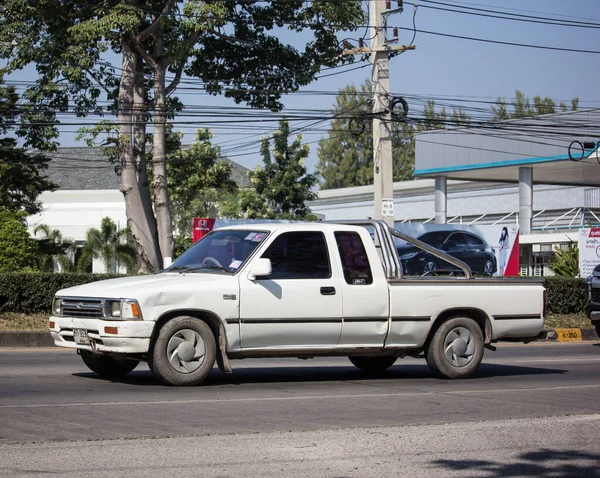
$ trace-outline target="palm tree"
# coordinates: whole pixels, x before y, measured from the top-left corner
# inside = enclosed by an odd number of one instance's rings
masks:
[[[38,242],[39,246],[38,265],[39,270],[43,272],[54,272],[54,262],[58,263],[62,272],[70,272],[74,271],[75,267],[74,263],[70,260],[69,256],[74,258],[77,247],[74,241],[70,239],[63,239],[61,232],[55,228],[51,230],[49,226],[45,224],[40,224],[34,228],[34,235],[39,237]]]
[[[100,229],[90,228],[87,233],[82,255],[80,261],[82,264],[87,263],[93,258],[100,258],[104,263],[106,273],[110,272],[111,266],[115,265],[117,269],[119,264],[125,265],[129,273],[136,266],[137,258],[136,251],[134,247],[126,242],[129,232],[128,228],[119,230],[114,222],[108,217],[103,217],[101,224]]]

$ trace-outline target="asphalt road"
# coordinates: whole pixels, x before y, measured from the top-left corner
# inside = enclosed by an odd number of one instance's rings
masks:
[[[144,364],[119,382],[101,379],[89,372],[74,352],[52,349],[0,350],[0,476],[38,476],[51,473],[61,476],[565,476],[600,476],[600,343],[500,345],[498,352],[487,351],[478,374],[473,379],[453,381],[435,379],[422,360],[401,359],[388,372],[374,377],[356,370],[345,358],[302,360],[292,359],[233,361],[234,373],[226,375],[215,370],[203,385],[189,389],[160,386]]]

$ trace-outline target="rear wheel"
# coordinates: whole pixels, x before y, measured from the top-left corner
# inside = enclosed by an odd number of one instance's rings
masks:
[[[483,334],[478,324],[473,319],[462,317],[454,317],[443,323],[435,333],[426,352],[426,359],[429,366],[433,371],[446,378],[466,378],[473,374],[481,362],[483,356],[484,346]]]
[[[349,359],[353,365],[362,370],[368,372],[375,373],[384,371],[391,367],[396,361],[398,357],[392,356],[350,356]]]
[[[483,274],[487,276],[492,276],[494,272],[494,265],[492,261],[490,260],[486,260],[484,263],[483,270]]]
[[[80,355],[83,361],[90,370],[103,377],[120,377],[125,375],[134,370],[140,362],[136,360],[120,360],[107,356],[99,354],[96,354],[86,350],[80,350]]]
[[[201,320],[191,317],[177,317],[166,323],[160,330],[154,344],[151,355],[151,363],[150,368],[157,378],[166,384],[180,386],[187,386],[196,385],[202,382],[213,367],[216,357],[216,345],[215,338],[209,326]]]

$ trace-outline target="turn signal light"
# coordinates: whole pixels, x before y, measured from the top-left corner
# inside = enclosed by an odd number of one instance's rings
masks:
[[[104,332],[107,334],[118,334],[118,327],[112,327],[108,326],[104,328]]]
[[[131,305],[132,312],[135,317],[140,317],[141,315],[139,307],[137,303],[133,302]]]
[[[55,327],[55,322],[53,321],[49,321],[49,327],[50,329],[54,329]]]

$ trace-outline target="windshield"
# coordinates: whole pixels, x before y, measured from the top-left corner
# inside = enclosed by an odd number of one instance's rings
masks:
[[[267,237],[268,233],[264,231],[242,230],[216,230],[203,238],[190,248],[176,260],[164,272],[220,271],[228,273],[235,273],[244,263],[260,243]]]

